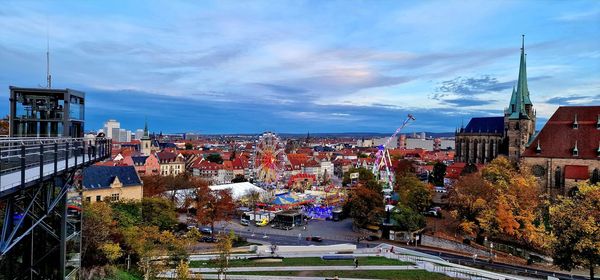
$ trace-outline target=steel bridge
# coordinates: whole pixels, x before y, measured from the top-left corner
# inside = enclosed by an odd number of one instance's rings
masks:
[[[75,279],[80,266],[81,231],[81,198],[79,186],[81,169],[110,156],[111,140],[102,138],[0,138],[0,207],[4,212],[0,237],[0,279]]]

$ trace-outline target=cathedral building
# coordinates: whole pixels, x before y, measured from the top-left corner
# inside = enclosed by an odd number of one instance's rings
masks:
[[[455,146],[456,152],[455,161],[459,162],[474,163],[488,163],[499,155],[505,155],[512,161],[517,162],[528,145],[535,131],[536,114],[531,101],[527,83],[526,62],[526,55],[524,49],[524,39],[523,41],[521,51],[519,74],[516,88],[513,87],[511,98],[508,108],[505,109],[504,116],[492,117],[480,117],[472,118],[467,125],[456,132],[455,137]]]

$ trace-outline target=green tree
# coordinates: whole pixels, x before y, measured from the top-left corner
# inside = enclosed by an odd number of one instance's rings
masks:
[[[151,226],[157,226],[161,230],[170,230],[177,224],[177,220],[175,208],[172,202],[163,198],[155,197],[150,198],[143,198],[142,203],[142,218],[144,225]]]
[[[125,228],[130,226],[139,225],[142,221],[142,207],[140,201],[120,201],[116,202],[112,202],[110,205],[112,212],[113,219],[118,227]]]
[[[407,231],[414,231],[426,227],[426,220],[424,216],[418,212],[406,206],[399,204],[391,210],[391,218],[396,222],[399,229]]]
[[[188,150],[192,150],[194,148],[193,144],[188,142],[189,143],[185,143],[185,149]]]
[[[350,170],[343,175],[343,179],[342,184],[347,185],[351,183],[350,176],[350,174],[355,173],[359,173],[359,176],[358,181],[366,182],[368,181],[375,180],[375,178],[372,172],[365,168],[362,167],[358,168],[350,168]]]
[[[220,154],[216,153],[214,153],[207,156],[206,159],[207,160],[214,163],[222,164],[223,162],[223,160]]]
[[[443,186],[444,184],[444,179],[446,174],[446,170],[447,166],[443,163],[438,161],[439,162],[436,162],[433,168],[433,171],[430,176],[429,181],[431,183],[435,185],[436,186]]]
[[[426,184],[422,182],[413,174],[408,173],[396,178],[395,187],[395,191],[399,194],[400,198],[400,202],[414,210],[418,212],[426,211],[429,207],[431,205],[433,193],[432,189]]]
[[[585,183],[578,186],[579,190],[573,198],[564,197],[560,197],[555,205],[550,207],[550,221],[554,238],[551,247],[554,263],[564,269],[570,270],[577,267],[584,267],[589,268],[590,278],[594,280],[594,268],[600,266],[600,184],[590,185]]]

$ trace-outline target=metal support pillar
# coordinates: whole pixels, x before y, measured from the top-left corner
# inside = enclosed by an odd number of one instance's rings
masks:
[[[60,199],[62,204],[59,208],[61,213],[60,228],[60,244],[59,253],[60,257],[59,262],[59,275],[60,279],[64,279],[66,274],[65,275],[66,253],[66,248],[67,226],[67,197],[66,192]]]

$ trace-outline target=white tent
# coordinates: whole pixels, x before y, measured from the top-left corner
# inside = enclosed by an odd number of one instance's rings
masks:
[[[261,196],[265,196],[266,191],[259,187],[258,187],[251,183],[247,182],[242,182],[238,183],[235,183],[219,185],[215,185],[208,187],[213,191],[226,189],[231,191],[232,197],[234,200],[238,200],[252,191],[258,192]]]
[[[254,185],[248,182],[242,182],[240,183],[235,183],[220,185],[208,186],[212,190],[220,190],[227,189],[231,191],[232,197],[234,200],[238,200],[249,193],[251,191],[257,191],[263,199],[266,196],[267,192],[261,188]],[[195,189],[191,188],[189,189],[181,189],[176,191],[175,198],[175,203],[177,207],[182,207],[184,201],[186,197],[192,196]],[[167,197],[171,197],[174,191],[167,191],[163,193]]]

